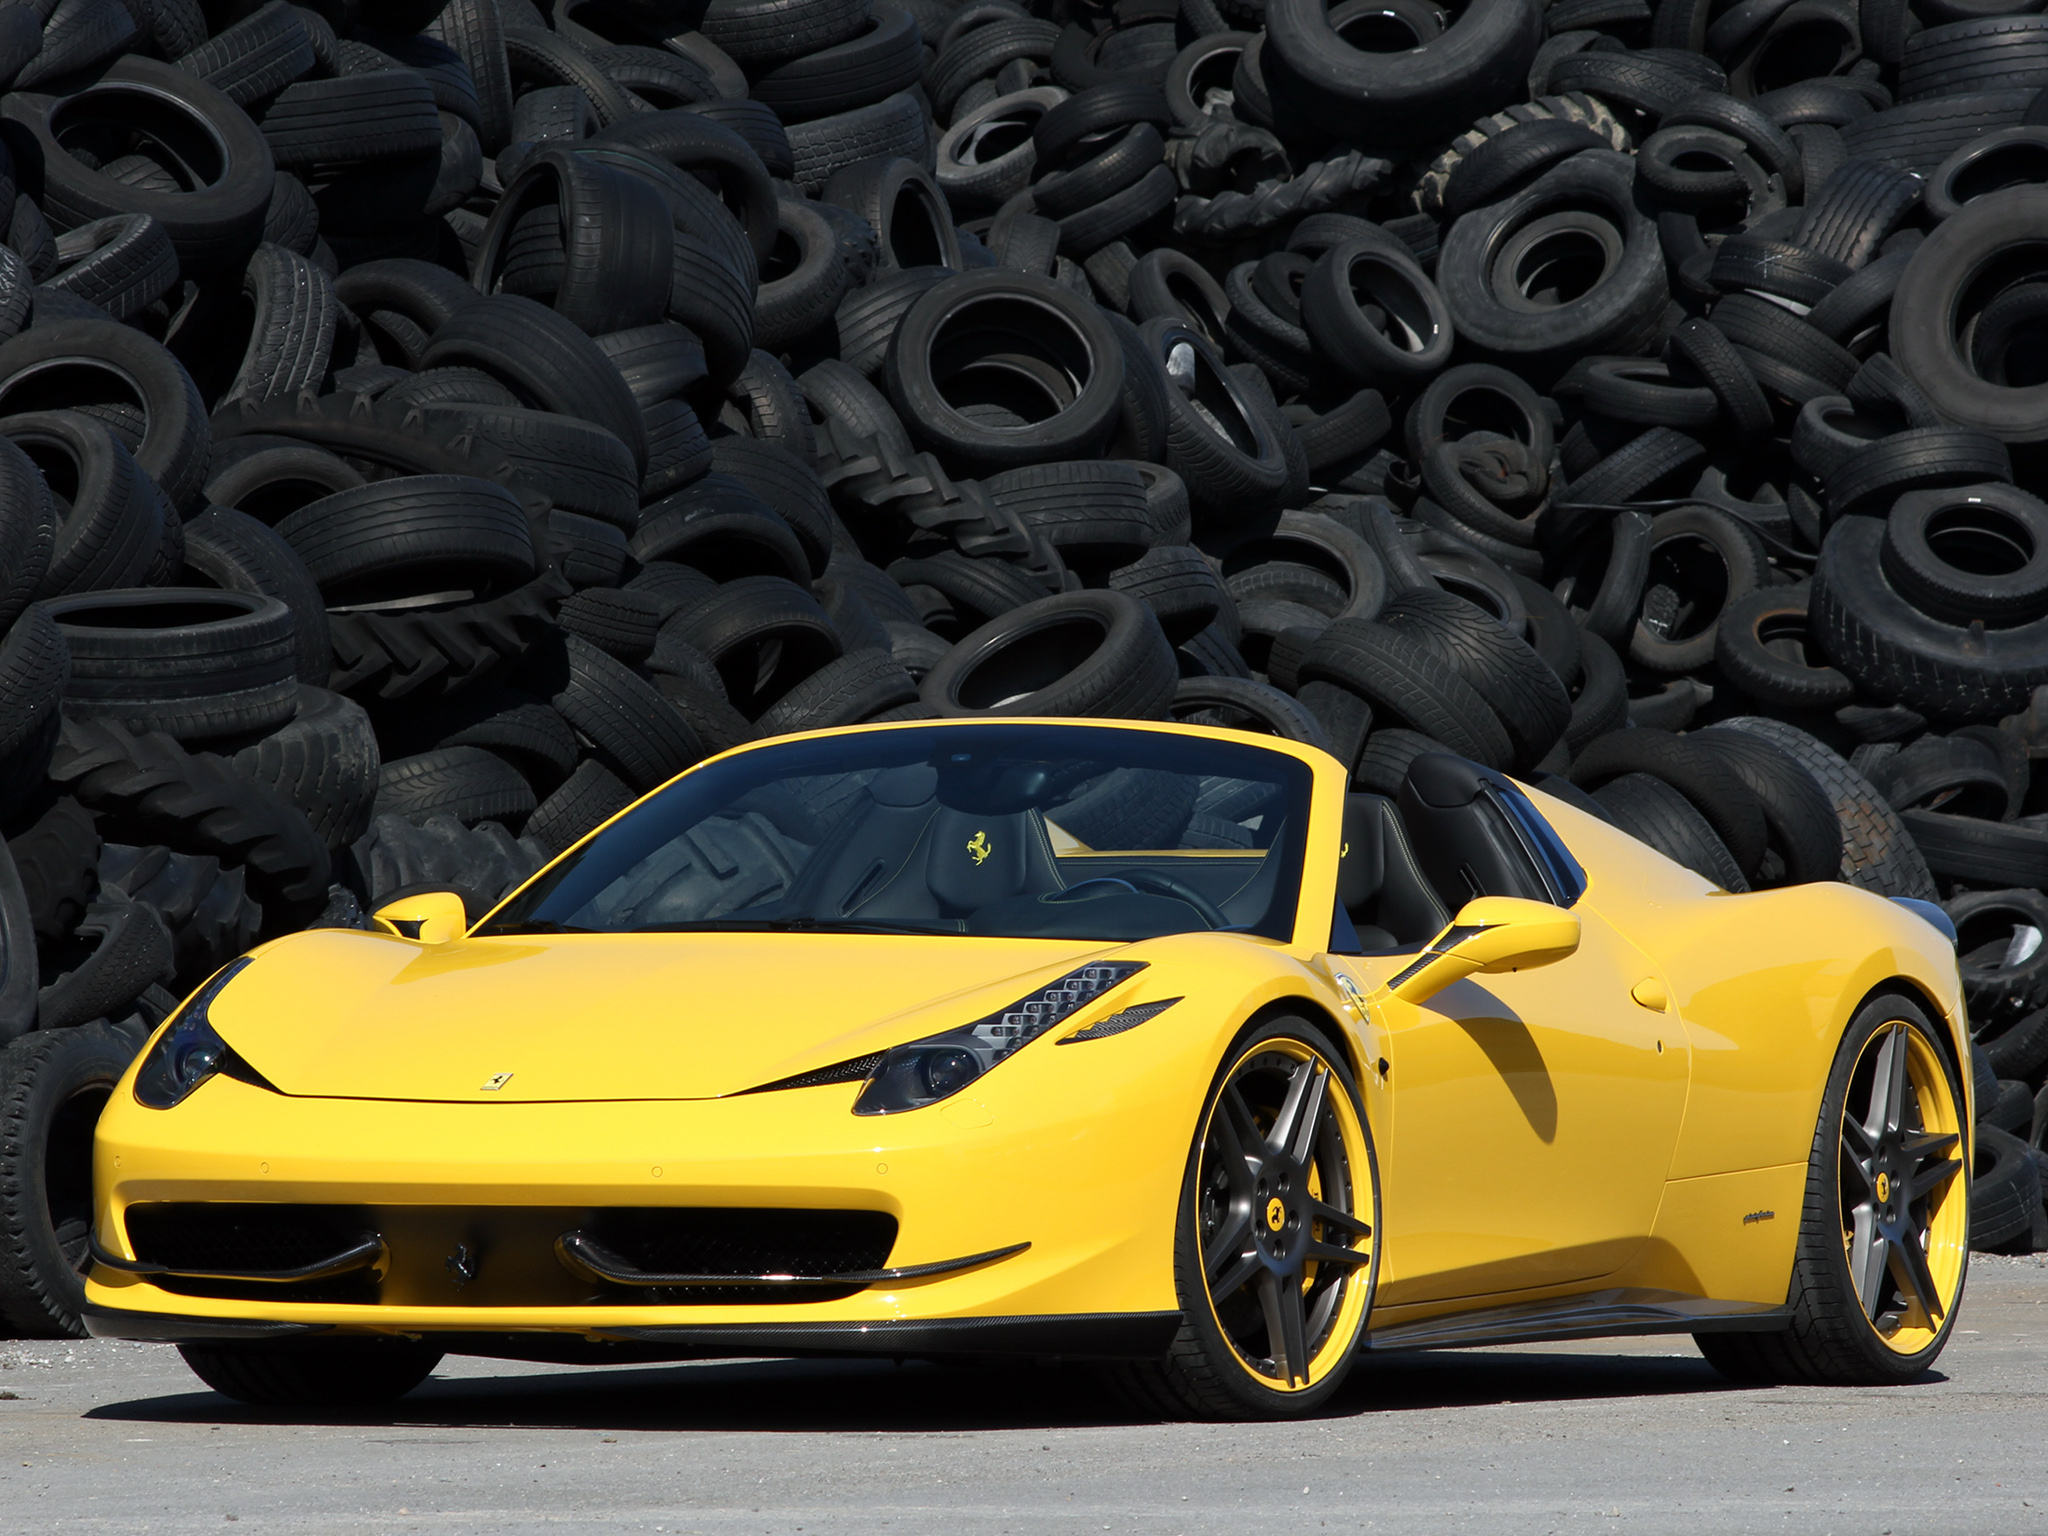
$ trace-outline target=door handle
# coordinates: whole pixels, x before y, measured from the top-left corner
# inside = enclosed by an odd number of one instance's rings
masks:
[[[1654,976],[1641,979],[1631,988],[1630,995],[1637,1004],[1651,1011],[1663,1013],[1670,1011],[1671,1001],[1668,989],[1660,978]]]

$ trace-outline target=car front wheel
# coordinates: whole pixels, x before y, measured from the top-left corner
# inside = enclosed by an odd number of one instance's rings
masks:
[[[1165,1362],[1131,1367],[1131,1382],[1168,1413],[1225,1420],[1300,1417],[1320,1407],[1342,1384],[1363,1333],[1376,1274],[1378,1170],[1360,1095],[1343,1057],[1316,1027],[1299,1018],[1276,1018],[1259,1025],[1235,1044],[1211,1086],[1190,1156],[1176,1229],[1175,1272],[1184,1323]]]

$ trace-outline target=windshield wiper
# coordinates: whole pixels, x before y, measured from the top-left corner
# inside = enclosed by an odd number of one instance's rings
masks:
[[[539,919],[530,919],[516,924],[495,924],[479,932],[479,937],[522,935],[566,934],[593,934],[608,931]]]

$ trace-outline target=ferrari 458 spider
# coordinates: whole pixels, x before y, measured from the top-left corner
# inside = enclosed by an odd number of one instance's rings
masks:
[[[1363,1351],[1646,1332],[1688,1332],[1723,1371],[1750,1379],[1884,1383],[1923,1370],[1953,1327],[1966,1269],[1967,1038],[1954,952],[1930,915],[1838,883],[1732,896],[1571,803],[1442,753],[1418,758],[1396,798],[1349,794],[1341,766],[1313,748],[1201,726],[985,719],[851,728],[760,743],[705,762],[619,815],[475,922],[447,892],[387,904],[374,931],[313,930],[274,942],[218,972],[153,1036],[99,1121],[88,1325],[97,1336],[177,1341],[202,1379],[237,1398],[290,1405],[380,1401],[410,1390],[446,1351],[570,1362],[828,1354],[1092,1359],[1160,1411],[1234,1417],[1297,1415],[1328,1398]]]

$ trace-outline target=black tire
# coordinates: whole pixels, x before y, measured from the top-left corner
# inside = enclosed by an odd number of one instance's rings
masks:
[[[672,213],[653,182],[566,148],[542,148],[525,158],[493,211],[474,259],[476,286],[482,293],[515,292],[546,304],[592,337],[654,323],[668,310],[677,264],[677,239]]]
[[[2001,1080],[2022,1080],[2030,1082],[2042,1075],[2043,1068],[2048,1066],[2048,1008],[2036,1011],[2001,1029],[1982,1031],[1988,1063]],[[2032,1135],[2031,1119],[2026,1131]]]
[[[273,791],[241,775],[226,760],[209,754],[191,754],[161,733],[136,734],[111,721],[66,721],[49,769],[53,781],[134,841],[161,843],[188,852],[214,854],[226,863],[245,865],[250,883],[264,903],[271,932],[318,911],[326,900],[329,869],[328,852],[303,813]]]
[[[1157,318],[1140,327],[1149,352],[1160,359],[1172,387],[1168,393],[1167,465],[1183,480],[1197,519],[1218,527],[1240,522],[1282,504],[1306,461],[1299,440],[1277,409],[1245,387],[1224,363],[1217,350],[1189,325]]]
[[[53,99],[14,93],[0,110],[35,137],[43,165],[42,212],[67,229],[118,214],[147,214],[165,228],[187,277],[236,269],[260,239],[274,184],[276,161],[255,124],[228,96],[177,66],[131,55],[119,61],[92,85],[65,99],[63,118],[70,129],[103,124],[117,133],[145,125],[200,171],[189,190],[183,180],[163,190],[128,184],[68,154],[49,125]]]
[[[754,335],[757,346],[779,350],[825,327],[846,297],[864,280],[866,269],[854,259],[854,253],[842,242],[835,224],[807,200],[777,199],[778,241],[763,265],[754,308]]]
[[[1809,627],[1810,587],[1803,583],[1789,587],[1762,587],[1726,605],[1715,628],[1715,661],[1726,679],[1745,694],[1765,704],[1785,708],[1836,708],[1853,702],[1855,688],[1847,676],[1825,662],[1811,642]]]
[[[1667,295],[1664,264],[1655,223],[1635,206],[1632,161],[1610,151],[1596,149],[1554,166],[1521,192],[1457,221],[1447,234],[1435,268],[1436,282],[1460,337],[1478,351],[1518,369],[1555,373],[1587,353],[1629,354],[1644,351],[1660,330]],[[1542,302],[1541,282],[1553,252],[1599,253],[1602,274],[1588,289],[1563,302]]]
[[[1860,515],[1883,518],[1901,495],[1914,490],[1952,488],[1986,481],[2009,482],[2012,477],[2011,459],[2003,443],[1980,431],[1947,427],[1911,428],[1887,435],[1844,462],[1827,482],[1827,505],[1832,518]]]
[[[1946,489],[1912,491],[1898,498],[1887,517],[1880,564],[1895,590],[1927,616],[1963,627],[1978,620],[1990,627],[2010,627],[2048,617],[2048,504],[2012,485],[1987,482]]]
[[[0,417],[28,406],[40,411],[111,405],[140,409],[140,439],[131,449],[137,463],[177,510],[187,507],[204,481],[211,434],[204,405],[193,379],[171,353],[144,333],[108,320],[73,320],[32,328],[0,347]]]
[[[315,580],[291,545],[257,519],[227,506],[213,506],[184,525],[184,568],[180,579],[192,585],[207,584],[232,591],[264,595],[280,600],[294,615],[295,676],[324,683],[331,667],[332,649],[327,617]]]
[[[1918,809],[1901,813],[1900,820],[1932,871],[1944,878],[1973,884],[1992,883],[2000,886],[2048,888],[2048,832],[2025,824],[1987,821],[1972,817]]]
[[[794,184],[805,195],[815,194],[841,167],[878,156],[897,156],[922,160],[928,143],[925,113],[917,97],[904,91],[871,105],[798,125],[788,132]]]
[[[599,346],[624,378],[643,414],[651,406],[681,395],[702,383],[708,373],[703,344],[694,332],[674,322],[665,320],[596,336]]]
[[[105,424],[80,412],[66,410],[0,418],[0,431],[30,464],[36,479],[23,497],[29,543],[23,551],[23,578],[40,565],[37,596],[141,584],[150,571],[163,544],[165,521],[172,515],[157,488]],[[37,558],[38,534],[53,523],[52,537],[39,562]],[[50,514],[52,486],[67,504]]]
[[[514,295],[501,294],[478,300],[451,316],[433,336],[422,358],[423,367],[465,363],[496,374],[545,409],[596,423],[624,442],[638,467],[645,468],[647,446],[644,422],[627,384],[596,344],[570,321],[534,301]]]
[[[1515,758],[1514,742],[1493,710],[1434,645],[1372,620],[1340,619],[1324,630],[1304,655],[1296,673],[1302,683],[1320,680],[1335,683],[1369,702],[1382,725],[1398,725],[1431,737],[1453,752],[1496,768],[1505,768]]]
[[[279,598],[250,593],[180,588],[116,590],[54,598],[42,606],[63,634],[72,664],[63,695],[68,715],[119,720],[139,731],[162,731],[183,742],[271,730],[291,715],[297,689],[295,627],[292,613]]]
[[[850,290],[834,312],[841,361],[871,379],[881,372],[906,315],[923,296],[955,277],[947,268],[910,268]]]
[[[390,68],[326,79],[306,79],[287,87],[271,100],[262,115],[262,131],[277,164],[288,169],[309,169],[387,161],[439,151],[442,135],[434,93],[425,78],[410,69]]]
[[[461,586],[476,596],[499,595],[532,578],[537,567],[532,531],[523,508],[511,494],[490,481],[460,476],[413,476],[376,482],[320,500],[285,518],[276,531],[301,556],[330,605],[372,605]]]
[[[360,838],[370,823],[377,791],[380,761],[378,742],[367,713],[354,701],[319,687],[301,685],[295,693],[292,717],[262,739],[238,750],[231,761],[239,772],[270,789],[303,812],[330,852],[337,852]]]
[[[0,429],[0,626],[11,626],[43,586],[54,555],[60,513],[51,497],[48,480],[34,461]]]
[[[1158,539],[1163,530],[1155,527],[1142,476],[1131,465],[1111,460],[1054,460],[989,476],[983,487],[997,507],[1013,513],[1057,550],[1066,564],[1081,571],[1113,569],[1138,560]]]
[[[1185,324],[1214,348],[1222,346],[1230,310],[1230,299],[1209,271],[1185,253],[1165,247],[1143,255],[1131,270],[1129,313],[1135,321],[1165,320]]]
[[[1938,898],[1933,877],[1902,820],[1873,785],[1832,750],[1797,728],[1775,720],[1753,716],[1737,716],[1716,723],[1720,726],[1747,731],[1781,748],[1812,775],[1833,802],[1842,835],[1842,861],[1839,879],[1882,895],[1932,901]]]
[[[1571,782],[1596,794],[1603,785],[1625,774],[1643,773],[1655,776],[1679,792],[1701,813],[1746,876],[1760,867],[1767,847],[1767,824],[1759,802],[1735,766],[1718,755],[1700,750],[1689,737],[1640,728],[1613,732],[1587,745],[1573,760]]]
[[[61,269],[49,277],[47,287],[60,289],[99,306],[116,319],[125,319],[142,311],[178,284],[177,255],[162,227],[144,215],[128,214],[102,219],[65,233],[56,244]]]
[[[1081,591],[1039,599],[993,619],[964,638],[925,678],[920,689],[924,701],[945,716],[1042,715],[1152,719],[1166,717],[1179,675],[1172,649],[1151,610],[1121,591]]]
[[[813,566],[802,542],[784,520],[757,497],[729,476],[706,474],[676,493],[648,507],[627,547],[642,563],[656,561],[686,563],[719,583],[753,576],[778,576],[801,586],[808,584]]]
[[[1727,604],[1757,589],[1768,567],[1763,542],[1748,524],[1721,510],[1695,506],[1659,514],[1651,523],[1649,562],[1639,618],[1629,646],[1630,659],[1658,673],[1684,673],[1703,668],[1716,654],[1718,624]]]
[[[448,815],[428,815],[415,822],[393,815],[375,817],[368,832],[353,844],[348,859],[361,897],[372,910],[402,890],[451,889],[463,895],[467,917],[473,924],[515,887],[529,878],[545,860],[542,851],[529,837],[515,841],[502,826],[488,822],[469,829]]]
[[[60,628],[40,607],[31,608],[0,640],[0,816],[10,813],[33,794],[45,772],[59,728],[61,699],[69,675],[69,652]]]
[[[1836,1052],[1812,1145],[1790,1293],[1791,1326],[1784,1332],[1695,1335],[1710,1364],[1738,1381],[1854,1385],[1896,1384],[1916,1379],[1931,1365],[1948,1338],[1964,1288],[1971,1236],[1968,1125],[1963,1123],[1964,1089],[1943,1046],[1944,1032],[1911,1000],[1893,993],[1868,1001],[1853,1018]],[[1862,1298],[1848,1248],[1874,1230],[1866,1193],[1850,1171],[1869,1156],[1851,1153],[1852,1126],[1864,1111],[1873,1046],[1877,1054],[1907,1048],[1909,1068],[1898,1077],[1913,1088],[1903,1115],[1867,1117],[1888,1125],[1882,1150],[1889,1157],[1899,1137],[1923,1128],[1934,1144],[1914,1157],[1904,1180],[1885,1163],[1885,1187],[1901,1180],[1912,1193],[1902,1215],[1909,1240],[1926,1238],[1926,1249],[1896,1262],[1902,1272],[1929,1275],[1928,1252],[1945,1273],[1953,1268],[1953,1287],[1920,1314],[1923,1326],[1906,1333],[1910,1309],[1887,1337],[1873,1321],[1898,1282],[1865,1270],[1870,1295]],[[1954,1171],[1928,1191],[1922,1185],[1937,1157],[1948,1159]]]
[[[1275,736],[1334,752],[1331,733],[1313,710],[1276,687],[1245,679],[1217,677],[1183,677],[1176,686],[1170,713],[1172,719]]]
[[[789,525],[802,545],[812,575],[823,575],[832,555],[833,515],[829,495],[811,466],[792,449],[779,443],[740,436],[719,437],[712,445],[713,472],[731,478],[761,500]]]
[[[254,945],[261,925],[261,908],[247,896],[241,870],[223,870],[212,857],[183,855],[163,847],[139,848],[110,844],[102,850],[99,871],[103,904],[125,914],[124,904],[106,897],[125,896],[127,905],[151,909],[168,933],[174,977],[170,984],[181,991],[196,987],[221,966]],[[103,1004],[82,998],[78,1013],[85,1017],[121,1017],[141,1001],[135,989],[140,976],[107,992]],[[109,932],[92,957],[96,964],[114,936]]]
[[[133,1055],[133,1044],[102,1023],[27,1035],[0,1052],[0,1320],[20,1336],[34,1338],[83,1337],[84,1276],[88,1266],[88,1238],[95,1215],[92,1194],[92,1140],[98,1116]]]
[[[1379,144],[1417,145],[1456,134],[1477,118],[1521,98],[1528,86],[1527,73],[1543,36],[1539,17],[1532,8],[1504,3],[1483,4],[1467,10],[1429,47],[1387,53],[1367,52],[1344,41],[1321,6],[1299,0],[1274,0],[1264,12],[1271,57],[1263,61],[1270,89],[1335,137]]]
[[[1874,518],[1852,517],[1839,521],[1826,537],[1813,581],[1813,627],[1822,651],[1869,696],[1903,704],[1933,719],[1994,720],[2023,708],[2033,688],[2048,681],[2048,620],[2008,629],[1964,629],[1926,617],[1895,591],[1882,570],[1883,523]]]
[[[442,1358],[441,1351],[426,1343],[391,1339],[351,1338],[330,1340],[179,1345],[179,1351],[189,1368],[209,1387],[236,1401],[262,1407],[313,1409],[370,1409],[399,1400],[427,1379]]]
[[[1118,1368],[1112,1379],[1169,1416],[1237,1420],[1292,1418],[1315,1411],[1338,1390],[1355,1357],[1378,1273],[1376,1243],[1370,1255],[1358,1250],[1379,1214],[1379,1177],[1371,1132],[1344,1054],[1308,1021],[1280,1014],[1258,1022],[1231,1044],[1207,1093],[1179,1192],[1174,1257],[1183,1324],[1165,1361]],[[1306,1072],[1321,1080],[1325,1091],[1299,1096],[1316,1107],[1316,1120],[1302,1134],[1319,1177],[1323,1254],[1350,1250],[1356,1257],[1324,1264],[1299,1301],[1290,1293],[1300,1266],[1286,1240],[1308,1238],[1316,1228],[1290,1209],[1300,1197],[1255,1173],[1237,1174],[1237,1163],[1270,1151],[1254,1116],[1278,1104],[1285,1085]],[[1241,1311],[1233,1306],[1262,1279],[1269,1295],[1280,1286],[1281,1339],[1299,1335],[1302,1366],[1290,1370],[1280,1347],[1253,1360],[1245,1347],[1262,1329],[1256,1302]],[[1247,1228],[1240,1248],[1228,1247],[1233,1216]],[[1212,1302],[1212,1284],[1243,1277],[1247,1264],[1256,1278],[1220,1286],[1225,1295]],[[1278,1239],[1254,1236],[1278,1221]],[[1206,1257],[1222,1248],[1213,1277]],[[1291,1304],[1302,1308],[1299,1320],[1282,1311]],[[1301,1324],[1320,1320],[1315,1335]]]
[[[851,0],[712,0],[703,8],[700,26],[704,38],[745,67],[758,68],[833,44],[859,32],[867,8]]]
[[[505,43],[504,26],[498,10],[489,0],[449,0],[427,27],[428,34],[447,44],[460,57],[469,74],[478,109],[476,127],[484,152],[494,155],[512,140],[511,125],[514,98]]]
[[[625,531],[634,527],[639,509],[640,472],[629,449],[611,432],[590,422],[548,411],[466,404],[428,404],[420,412],[430,430],[450,438],[483,443],[497,450],[529,486],[562,510],[597,518]]]
[[[1836,880],[1841,867],[1842,831],[1831,801],[1814,777],[1778,746],[1764,738],[1736,730],[1710,728],[1689,734],[1685,740],[1707,751],[1738,775],[1761,809],[1766,836],[1766,852],[1751,875],[1754,884],[1769,887]]]
[[[785,123],[799,123],[859,108],[919,84],[924,60],[917,21],[910,10],[881,0],[869,13],[860,31],[838,43],[813,47],[802,56],[755,74],[749,94],[773,108]]]
[[[1693,319],[1684,322],[1672,331],[1666,342],[1672,361],[1714,393],[1730,432],[1751,437],[1770,431],[1774,422],[1771,406],[1748,362],[1723,333],[1705,320]]]
[[[1526,772],[1544,759],[1563,737],[1571,716],[1571,700],[1561,679],[1526,642],[1488,614],[1448,592],[1418,589],[1394,595],[1379,612],[1379,622],[1429,644],[1487,704],[1507,732],[1513,748],[1512,770]]]
[[[516,830],[537,804],[535,793],[516,767],[483,747],[455,746],[382,762],[374,805],[374,815],[395,814],[409,818],[445,813],[468,827],[489,819]]]
[[[967,113],[957,114],[936,145],[934,177],[951,205],[964,215],[991,212],[1029,185],[1038,161],[1031,130],[1046,111],[1066,98],[1058,87],[1036,87],[999,96]]]
[[[1121,415],[1125,368],[1122,345],[1100,310],[1054,280],[986,269],[943,281],[917,299],[904,315],[884,360],[888,391],[906,423],[929,448],[965,469],[986,470],[1056,458],[1081,458],[1101,446]]]
[[[1946,814],[1997,821],[2016,813],[2024,799],[2024,787],[2016,799],[1997,752],[1986,741],[1959,733],[1948,737],[1928,735],[1870,765],[1868,775],[1896,810],[1937,809]],[[1994,728],[1982,728],[1995,737],[2006,736]]]
[[[917,700],[918,683],[887,648],[851,649],[796,685],[763,712],[755,724],[762,737],[857,724]]]
[[[550,699],[555,709],[603,753],[609,765],[636,791],[651,790],[703,758],[706,749],[689,724],[644,677],[579,637],[572,635],[565,638],[565,674]]]
[[[2048,949],[2037,936],[2048,933],[2048,899],[2036,889],[1969,891],[1942,904],[1956,928],[1959,971],[1973,1029],[1987,1037],[2007,1027],[2016,1019],[2048,1004]]]
[[[524,835],[550,859],[557,856],[634,802],[634,793],[594,757],[581,764],[528,818]]]
[[[1610,780],[1593,793],[1610,822],[1659,853],[1729,892],[1744,892],[1750,888],[1736,860],[1692,802],[1660,778],[1641,772],[1630,772]]]
[[[36,962],[30,957],[24,969],[13,962],[25,953],[33,957],[36,946],[54,947],[72,935],[97,889],[96,865],[102,845],[94,817],[69,796],[41,796],[21,817],[25,821],[7,841],[8,860],[0,865],[0,918],[6,922],[4,951],[10,964],[1,992],[7,1000],[0,1030],[9,1039],[36,1026]],[[18,885],[32,934],[24,940],[20,933],[22,909],[9,906]]]
[[[1451,315],[1436,288],[1415,262],[1390,249],[1382,238],[1347,240],[1321,255],[1301,286],[1300,303],[1303,323],[1318,350],[1344,372],[1363,383],[1396,390],[1411,387],[1439,372],[1448,361],[1455,338]],[[1376,324],[1364,311],[1368,304],[1387,317]]]
[[[828,617],[810,594],[791,582],[774,576],[753,576],[730,581],[675,616],[663,630],[709,658],[723,680],[731,705],[752,719],[806,677],[840,654],[840,644]]]
[[[1171,644],[1183,644],[1208,627],[1229,601],[1214,570],[1198,549],[1188,545],[1163,545],[1152,549],[1132,564],[1110,572],[1108,586],[1144,601],[1154,612]]]

